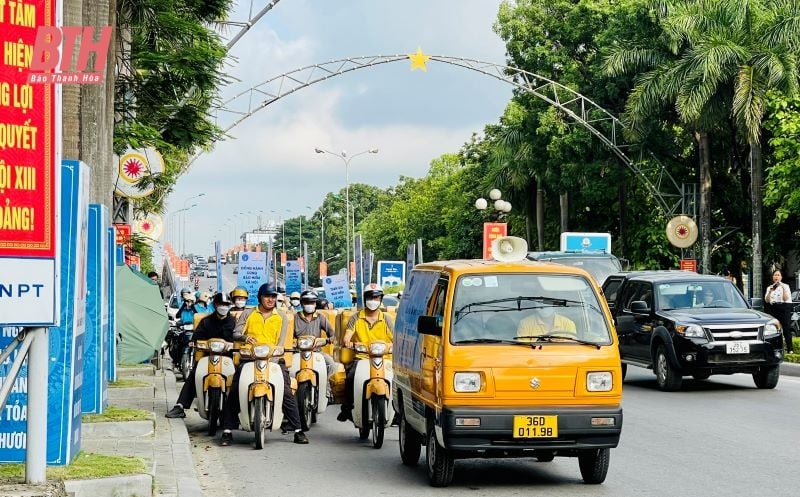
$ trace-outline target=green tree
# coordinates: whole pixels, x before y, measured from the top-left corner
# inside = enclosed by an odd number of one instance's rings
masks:
[[[800,45],[800,7],[792,0],[662,0],[653,3],[661,31],[657,47],[621,47],[608,60],[609,73],[616,74],[644,69],[629,100],[628,107],[629,124],[636,130],[638,120],[645,119],[668,104],[674,106],[682,122],[696,129],[701,150],[701,184],[705,192],[710,184],[708,169],[708,130],[727,116],[737,125],[739,136],[749,145],[751,170],[753,278],[755,294],[760,294],[762,285],[761,221],[762,201],[762,164],[760,139],[767,92],[774,88],[790,95],[796,94],[798,77],[795,52]],[[701,223],[709,223],[708,201],[701,208]],[[707,260],[708,240],[704,240],[704,259]]]

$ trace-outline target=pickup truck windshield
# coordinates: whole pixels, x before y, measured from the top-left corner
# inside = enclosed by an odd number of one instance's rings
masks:
[[[505,343],[509,341],[524,341],[528,343],[538,337],[553,337],[539,343],[585,343],[606,345],[611,343],[610,329],[605,319],[597,296],[588,280],[582,276],[522,274],[473,274],[460,277],[457,282],[451,324],[450,340],[452,344]],[[558,341],[557,336],[565,337]]]
[[[730,282],[682,281],[657,284],[656,289],[657,305],[660,310],[669,310],[695,308],[747,308],[748,306],[741,294]]]

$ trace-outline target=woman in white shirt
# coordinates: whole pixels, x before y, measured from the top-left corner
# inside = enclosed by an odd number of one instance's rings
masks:
[[[789,286],[782,282],[782,274],[780,270],[775,270],[772,276],[773,280],[773,284],[767,288],[764,299],[766,303],[770,305],[772,310],[770,313],[780,321],[783,331],[785,346],[788,353],[793,353],[793,348],[789,318],[791,310],[791,291]]]

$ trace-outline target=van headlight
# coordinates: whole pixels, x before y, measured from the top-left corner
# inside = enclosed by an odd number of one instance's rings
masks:
[[[781,333],[780,322],[776,319],[772,319],[766,324],[764,328],[764,338],[768,338],[782,334]]]
[[[589,372],[586,379],[587,390],[591,392],[606,392],[611,390],[613,386],[612,376],[611,372]]]
[[[695,324],[685,325],[680,324],[676,324],[675,327],[677,333],[682,335],[688,338],[698,338],[707,339],[707,336],[703,328]]]
[[[454,376],[454,388],[455,392],[463,393],[472,392],[479,392],[481,389],[481,375],[477,372],[457,372]]]

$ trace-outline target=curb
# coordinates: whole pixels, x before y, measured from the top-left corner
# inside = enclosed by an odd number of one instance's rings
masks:
[[[148,474],[125,475],[124,476],[85,480],[65,480],[64,484],[67,494],[77,497],[150,497],[153,495],[153,476]]]
[[[156,389],[152,386],[130,387],[109,387],[107,397],[109,402],[114,401],[137,399],[152,399]]]
[[[800,377],[800,364],[797,363],[783,362],[780,367],[780,374],[783,376],[789,376]]]
[[[159,424],[162,420],[166,422],[171,435],[172,445],[173,468],[176,473],[183,476],[177,477],[177,497],[204,497],[197,475],[191,448],[191,443],[186,425],[183,419],[166,419],[163,414],[172,407],[178,396],[175,374],[170,370],[163,369],[163,374],[166,396],[166,403],[164,413],[155,412],[157,429]]]

